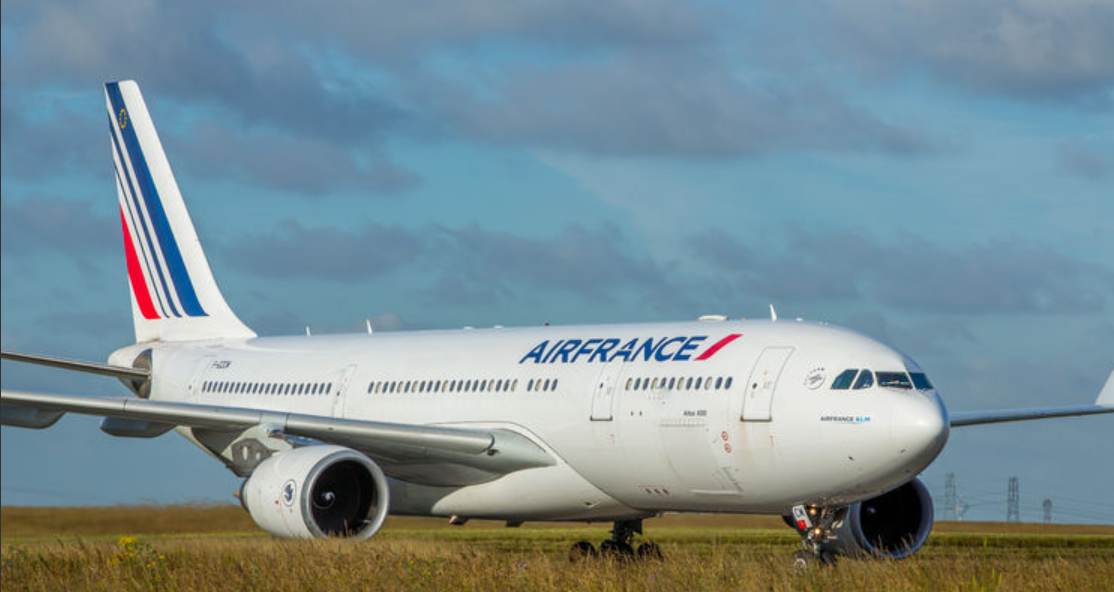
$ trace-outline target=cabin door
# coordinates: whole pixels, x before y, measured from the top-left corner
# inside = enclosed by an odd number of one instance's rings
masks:
[[[779,377],[786,362],[793,351],[792,347],[771,347],[765,349],[756,362],[748,381],[744,386],[744,398],[742,416],[742,421],[771,421],[772,401]]]
[[[611,421],[613,417],[613,411],[615,395],[618,387],[621,372],[623,368],[622,363],[605,363],[593,387],[593,393],[591,411],[591,421]]]

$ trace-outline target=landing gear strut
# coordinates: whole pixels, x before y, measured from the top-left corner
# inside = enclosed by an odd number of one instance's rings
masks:
[[[634,534],[643,534],[642,519],[618,521],[614,522],[610,538],[601,543],[598,550],[588,541],[579,541],[572,546],[569,553],[570,561],[577,561],[586,558],[600,556],[616,559],[630,559],[636,557],[640,559],[662,559],[661,549],[655,543],[647,541],[639,545],[636,550],[633,544]]]
[[[807,506],[799,505],[793,507],[793,513],[794,525],[802,537],[802,543],[803,549],[794,553],[794,567],[805,568],[814,563],[821,565],[834,565],[837,557],[827,549],[829,543],[837,538],[833,530],[833,523],[837,520],[839,511],[843,508],[820,507],[813,505]]]

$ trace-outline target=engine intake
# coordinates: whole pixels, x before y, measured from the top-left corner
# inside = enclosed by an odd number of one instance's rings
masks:
[[[832,526],[833,537],[821,545],[822,550],[839,555],[870,555],[895,559],[903,559],[913,554],[923,546],[931,532],[934,521],[933,502],[927,488],[920,480],[916,478],[882,495],[847,506],[838,512]],[[791,519],[786,519],[790,524],[797,528]],[[803,537],[806,533],[798,529]]]
[[[370,538],[380,529],[387,516],[389,495],[386,478],[381,469],[367,457],[351,449],[332,445],[313,445],[294,449],[271,457],[263,461],[242,485],[240,499],[243,506],[262,529],[276,536],[286,538],[305,538],[334,536],[351,537],[360,540]]]

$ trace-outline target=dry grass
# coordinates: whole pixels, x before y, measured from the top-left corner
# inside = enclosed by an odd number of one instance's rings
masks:
[[[2,583],[3,590],[436,590],[825,590],[888,590],[1111,590],[1114,579],[1114,533],[1079,534],[985,533],[946,532],[934,534],[927,546],[912,559],[898,562],[843,559],[835,568],[794,571],[788,557],[797,546],[795,533],[763,518],[710,516],[668,517],[647,522],[649,533],[664,548],[666,561],[617,563],[599,560],[570,565],[565,552],[575,539],[604,539],[607,527],[501,528],[474,522],[463,528],[448,528],[442,520],[392,519],[390,526],[369,542],[355,543],[334,540],[282,541],[259,534],[239,508],[215,507],[178,507],[174,508],[42,509],[3,508]],[[136,538],[117,538],[121,530],[145,534]],[[70,525],[64,530],[49,530],[55,521]],[[220,516],[219,527],[207,521]],[[735,528],[735,520],[752,528]]]

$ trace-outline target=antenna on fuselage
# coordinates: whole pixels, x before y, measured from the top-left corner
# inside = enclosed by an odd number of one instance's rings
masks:
[[[771,320],[772,322],[776,322],[778,319],[776,311],[774,306],[771,302],[769,305]]]

